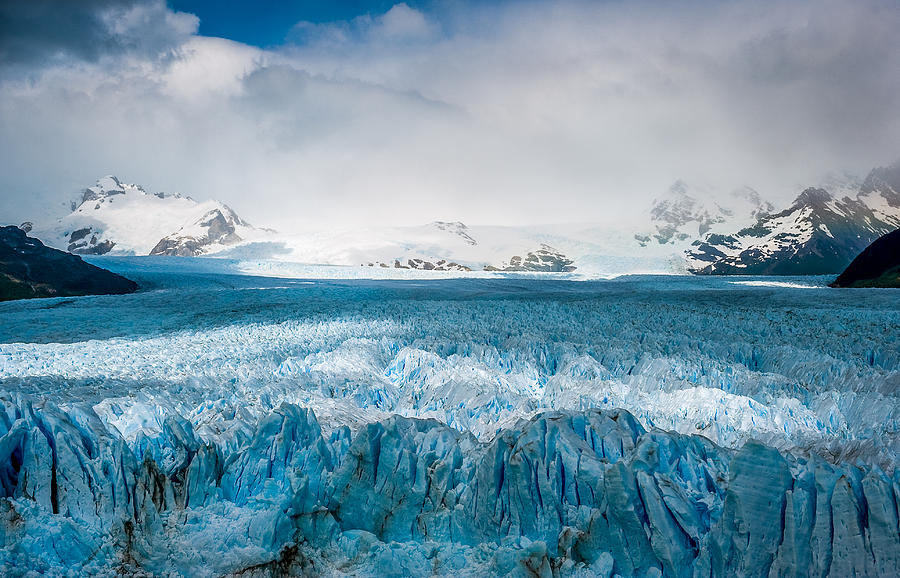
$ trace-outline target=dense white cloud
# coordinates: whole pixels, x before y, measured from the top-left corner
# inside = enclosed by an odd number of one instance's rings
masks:
[[[265,66],[267,55],[260,49],[220,38],[194,37],[179,47],[175,52],[175,56],[162,71],[158,79],[164,92],[175,99],[202,100],[234,96],[242,93],[244,77],[255,70]]]
[[[223,199],[251,221],[286,229],[366,222],[414,223],[443,218],[496,223],[604,221],[635,213],[679,176],[727,188],[748,184],[774,199],[784,199],[831,169],[864,170],[900,158],[900,15],[891,1],[737,1],[723,2],[508,3],[501,6],[455,5],[424,13],[400,3],[385,13],[326,25],[298,24],[288,45],[265,51],[222,39],[198,38],[193,17],[169,12],[159,3],[104,7],[106,29],[117,38],[146,34],[158,40],[140,49],[108,51],[93,59],[75,50],[65,68],[49,57],[23,75],[21,63],[4,70],[0,92],[0,213],[7,221],[27,218],[103,174],[114,173],[152,188]]]

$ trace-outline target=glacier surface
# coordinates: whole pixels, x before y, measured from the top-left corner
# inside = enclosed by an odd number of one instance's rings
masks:
[[[133,295],[0,303],[0,574],[303,575],[776,576],[896,575],[900,570],[897,385],[900,381],[900,304],[891,290],[827,290],[824,278],[782,279],[775,287],[766,280],[644,276],[589,283],[526,278],[370,280],[284,279],[236,275],[224,260],[107,258],[101,264],[138,280],[146,290]]]

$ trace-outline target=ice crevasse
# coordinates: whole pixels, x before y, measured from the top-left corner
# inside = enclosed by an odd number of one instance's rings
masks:
[[[191,576],[348,575],[699,576],[887,576],[900,574],[900,474],[888,475],[876,466],[830,464],[817,457],[801,460],[751,440],[738,450],[721,448],[705,437],[646,429],[625,410],[550,411],[522,420],[486,441],[431,419],[392,416],[352,430],[343,426],[323,434],[313,410],[286,403],[259,419],[241,444],[225,446],[199,438],[188,420],[174,412],[165,418],[159,431],[127,440],[86,405],[65,409],[20,394],[3,394],[0,415],[0,574],[89,575],[117,574]]]

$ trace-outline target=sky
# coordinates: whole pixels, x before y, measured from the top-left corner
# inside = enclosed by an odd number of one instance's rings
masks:
[[[0,0],[0,222],[40,221],[61,216],[80,190],[107,174],[156,190],[222,200],[252,223],[291,232],[342,226],[419,224],[435,220],[508,225],[578,222],[615,222],[638,217],[679,178],[700,190],[725,192],[748,185],[776,204],[788,203],[800,190],[838,172],[859,173],[900,160],[900,13],[895,0],[716,0],[502,1],[439,0],[401,3],[357,0],[348,2],[181,0]]]
[[[224,3],[220,0],[180,0],[167,3],[173,10],[197,15],[200,19],[198,31],[199,35],[226,38],[254,46],[276,48],[287,40],[290,32],[297,23],[304,22],[320,24],[351,20],[362,15],[384,14],[397,3],[390,1],[370,1],[364,0],[320,1],[250,0]],[[417,9],[425,9],[426,3],[409,1],[405,5]]]

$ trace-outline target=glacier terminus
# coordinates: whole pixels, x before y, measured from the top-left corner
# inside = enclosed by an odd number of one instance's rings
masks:
[[[93,257],[91,261],[138,281],[143,290],[135,294],[0,303],[0,573],[9,576],[285,576],[891,576],[900,573],[898,442],[900,365],[900,304],[892,291],[828,289],[828,277],[772,278],[634,276],[596,282],[500,273],[485,278],[327,279],[315,267],[290,279],[241,274],[239,264],[225,259]]]

